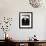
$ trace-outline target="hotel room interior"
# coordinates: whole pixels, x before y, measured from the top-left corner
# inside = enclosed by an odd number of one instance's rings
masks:
[[[0,0],[0,46],[46,46],[46,0]]]

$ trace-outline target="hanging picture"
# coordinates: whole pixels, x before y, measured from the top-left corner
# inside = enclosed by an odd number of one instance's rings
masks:
[[[31,28],[33,27],[33,13],[31,12],[19,12],[19,28],[28,28],[26,29]]]

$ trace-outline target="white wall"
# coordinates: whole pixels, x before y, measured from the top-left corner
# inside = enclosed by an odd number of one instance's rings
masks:
[[[45,34],[46,30],[46,8],[44,7],[37,8],[33,8],[31,5],[30,7],[29,0],[0,0],[0,17],[4,17],[4,16],[8,17],[12,17],[13,19],[12,25],[10,31],[7,31],[11,34],[12,34],[13,37],[16,37],[17,40],[26,40],[30,37],[31,37],[35,34],[36,34],[38,39],[41,40],[46,40],[46,32]],[[19,29],[19,12],[33,12],[33,28],[31,29]],[[1,40],[2,38],[2,36],[1,36],[0,37]],[[1,34],[2,32],[1,30],[0,34],[1,35]]]

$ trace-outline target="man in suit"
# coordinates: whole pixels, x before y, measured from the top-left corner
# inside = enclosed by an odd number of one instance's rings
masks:
[[[29,23],[30,21],[28,16],[24,16],[22,19],[22,25],[29,25]]]

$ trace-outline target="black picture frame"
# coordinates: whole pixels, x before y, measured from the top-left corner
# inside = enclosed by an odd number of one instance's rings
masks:
[[[32,12],[19,12],[19,27],[20,29],[32,29],[33,28],[33,13]],[[25,19],[25,20],[24,19]],[[23,21],[24,20],[24,21]]]

